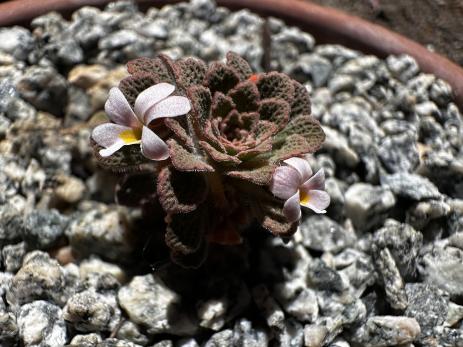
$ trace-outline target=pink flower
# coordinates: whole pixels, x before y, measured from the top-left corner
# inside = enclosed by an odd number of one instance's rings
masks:
[[[312,170],[308,162],[301,158],[294,157],[283,161],[286,165],[278,167],[274,172],[270,186],[271,192],[277,197],[281,199],[286,200],[283,209],[283,211],[288,221],[292,223],[295,222],[301,218],[301,210],[300,206],[308,207],[317,213],[326,213],[325,208],[330,204],[330,196],[324,191],[325,187],[325,178],[323,168],[312,176]]]
[[[113,123],[107,123],[97,126],[92,133],[92,137],[100,146],[105,147],[99,152],[102,157],[106,157],[111,155],[121,148],[126,145],[140,144],[143,155],[149,159],[158,161],[167,159],[169,155],[168,147],[166,143],[147,126],[156,119],[168,117],[174,117],[186,114],[191,110],[191,104],[187,97],[179,96],[169,96],[175,91],[175,86],[167,83],[159,83],[148,88],[139,94],[135,102],[134,111],[119,88],[111,88],[108,99],[105,105],[105,111]]]

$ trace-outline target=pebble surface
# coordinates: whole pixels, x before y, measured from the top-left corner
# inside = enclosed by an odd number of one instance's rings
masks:
[[[222,59],[230,49],[244,56],[256,71],[263,71],[262,18],[248,11],[233,12],[216,6],[211,0],[196,0],[141,13],[133,3],[124,1],[110,4],[103,10],[84,6],[67,21],[55,12],[36,18],[29,29],[18,27],[0,28],[0,347],[52,347],[57,346],[108,347],[186,347],[273,346],[304,347],[463,346],[463,134],[463,117],[453,101],[450,85],[432,75],[421,73],[414,59],[408,56],[391,56],[384,60],[337,45],[317,45],[311,35],[271,18],[268,23],[272,43],[270,67],[287,73],[305,85],[311,95],[312,113],[321,123],[328,137],[324,145],[310,160],[314,170],[324,168],[332,202],[325,216],[305,212],[298,232],[287,244],[260,231],[251,234],[242,246],[212,249],[209,259],[201,270],[185,270],[151,262],[143,250],[147,242],[157,243],[157,239],[147,239],[139,209],[118,207],[113,200],[117,178],[97,168],[88,140],[94,121],[102,109],[109,89],[127,74],[123,65],[131,58],[166,53],[172,57],[197,56],[207,61]]]

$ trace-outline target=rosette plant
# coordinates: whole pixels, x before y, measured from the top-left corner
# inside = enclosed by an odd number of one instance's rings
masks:
[[[122,200],[132,204],[142,202],[160,206],[165,224],[164,237],[173,261],[186,267],[196,267],[204,261],[209,243],[234,244],[241,242],[242,232],[255,220],[276,236],[288,238],[297,230],[300,213],[297,199],[304,205],[309,195],[314,197],[315,204],[307,205],[318,213],[323,211],[330,199],[323,195],[323,201],[315,201],[323,189],[323,177],[318,172],[312,181],[308,182],[311,175],[310,167],[295,178],[300,166],[281,170],[286,166],[306,161],[301,158],[319,149],[325,137],[319,122],[310,115],[311,110],[309,96],[304,86],[284,74],[277,72],[254,74],[246,61],[235,53],[228,53],[226,62],[213,62],[208,66],[199,59],[186,58],[175,61],[164,55],[153,58],[140,58],[127,63],[130,76],[120,82],[117,92],[113,91],[106,108],[109,117],[116,123],[122,119],[133,119],[134,123],[123,123],[122,136],[116,131],[109,137],[103,136],[97,126],[92,135],[95,154],[102,166],[117,172],[133,175],[141,172],[145,173],[144,180],[125,180],[126,184],[141,185],[141,189],[123,189],[126,194]],[[288,185],[288,192],[284,191],[285,181]],[[142,134],[147,134],[145,144]]]

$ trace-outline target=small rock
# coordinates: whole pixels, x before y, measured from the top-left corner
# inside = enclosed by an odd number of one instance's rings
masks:
[[[463,295],[463,264],[461,260],[463,257],[463,250],[453,247],[436,247],[431,251],[423,256],[424,267],[419,269],[426,283],[432,284],[449,293],[453,297],[458,297]]]
[[[0,31],[0,51],[13,55],[16,59],[21,60],[26,60],[30,52],[34,49],[35,43],[33,38],[29,30],[18,26],[16,26],[9,28],[2,28]]]
[[[55,245],[64,233],[69,221],[68,217],[62,215],[56,210],[34,210],[25,216],[22,231],[22,237],[31,248],[36,249],[48,249]]]
[[[83,89],[88,89],[98,83],[99,81],[107,76],[108,72],[107,68],[102,65],[77,65],[69,72],[68,77],[68,81],[72,84]]]
[[[420,201],[428,199],[438,199],[441,195],[436,186],[426,178],[418,175],[404,172],[401,172],[390,175],[381,176],[381,185],[392,190],[392,192],[398,196],[417,201]]]
[[[361,327],[356,330],[351,338],[352,342],[359,344],[365,347],[375,347],[392,346],[404,344],[412,342],[420,335],[420,327],[416,320],[413,318],[398,316],[376,316],[374,317],[370,317]]]
[[[102,342],[102,340],[101,336],[95,333],[90,333],[92,334],[80,335],[75,335],[71,341],[70,343],[70,347],[94,347],[98,345],[98,343]]]
[[[102,50],[112,50],[124,47],[137,41],[139,37],[137,33],[131,30],[123,29],[112,33],[104,38],[99,42],[99,48]]]
[[[148,337],[141,332],[139,327],[134,323],[130,321],[124,321],[118,330],[116,338],[130,342],[139,345],[144,346],[148,345],[149,340]]]
[[[314,324],[310,324],[312,325],[306,325],[304,328],[304,335],[305,347],[321,347],[323,346],[323,342],[325,338],[328,333],[326,327]]]
[[[86,190],[85,184],[79,179],[73,176],[61,174],[56,177],[57,186],[54,190],[54,197],[57,201],[57,203],[74,204],[80,201],[83,197]]]
[[[312,265],[309,269],[308,275],[308,282],[316,288],[320,290],[332,291],[340,293],[345,290],[345,284],[342,279],[338,272],[328,267],[323,261],[316,259]]]
[[[346,138],[341,134],[335,130],[331,128],[327,127],[323,127],[326,137],[325,141],[323,144],[323,148],[327,150],[333,157],[336,163],[347,166],[352,168],[356,166],[360,161],[358,156],[349,146]]]
[[[270,295],[269,291],[265,285],[260,285],[253,288],[252,293],[255,302],[260,312],[266,320],[267,324],[270,328],[276,328],[282,330],[284,327],[285,316],[283,312],[276,301]]]
[[[93,256],[89,259],[85,259],[80,263],[79,270],[80,278],[84,279],[88,277],[92,274],[98,274],[102,275],[107,274],[111,275],[119,281],[119,283],[123,284],[127,281],[127,276],[124,270],[117,265],[105,262]]]
[[[131,342],[121,340],[114,338],[109,338],[99,343],[98,344],[96,347],[142,347],[139,345],[135,344]]]
[[[15,315],[13,313],[0,310],[0,341],[6,346],[16,346],[18,338],[18,333],[19,333]]]
[[[113,307],[107,303],[103,296],[91,290],[87,290],[71,296],[63,310],[63,317],[68,322],[77,330],[83,332],[89,332],[108,331],[115,313]]]
[[[23,258],[26,253],[26,245],[23,241],[19,243],[14,245],[7,245],[3,248],[1,253],[3,260],[4,268],[6,272],[16,273],[20,268],[22,264]]]
[[[196,327],[184,313],[180,314],[179,305],[180,299],[177,294],[166,287],[158,277],[149,275],[143,276],[136,276],[128,285],[123,287],[119,290],[118,297],[119,303],[133,322],[146,328],[147,333],[152,335],[162,333],[169,333],[177,335],[191,335],[196,331]]]
[[[423,201],[418,203],[414,205],[407,211],[406,218],[406,222],[412,226],[416,229],[421,230],[431,221],[445,216],[449,215],[451,211],[451,207],[445,202],[440,200],[431,200],[429,201]]]
[[[70,223],[66,231],[68,237],[73,250],[80,254],[85,255],[96,254],[112,260],[122,261],[130,255],[133,249],[135,241],[135,237],[130,231],[126,213],[120,209],[109,209],[102,205],[98,205],[96,208],[84,212]]]
[[[319,87],[325,85],[333,70],[333,68],[330,61],[316,54],[302,54],[296,62],[292,64],[287,68],[283,67],[284,68],[284,72],[290,74],[294,78],[300,81],[305,83],[307,80],[311,80],[314,87]]]
[[[38,346],[61,347],[65,345],[67,338],[66,326],[62,317],[62,313],[60,308],[54,305],[44,301],[35,301],[20,308],[18,312],[18,319],[19,335],[24,346]]]
[[[413,57],[403,54],[405,55],[393,56],[389,56],[386,61],[387,66],[393,75],[402,82],[406,82],[419,73],[419,67],[417,63]]]
[[[403,133],[401,134],[393,135],[385,138],[379,146],[378,155],[386,169],[390,172],[394,173],[399,172],[412,172],[418,165],[420,160],[416,142],[416,140],[407,133]]]
[[[345,194],[345,205],[346,215],[351,219],[353,224],[357,230],[367,230],[382,223],[385,219],[387,214],[394,205],[396,201],[394,195],[390,190],[363,183],[356,183],[349,188]]]
[[[267,347],[269,342],[269,339],[265,331],[257,328],[253,328],[251,322],[245,319],[240,319],[235,323],[233,335],[233,345],[238,346]]]
[[[233,345],[233,331],[229,329],[228,329],[217,333],[213,334],[210,338],[204,345],[204,347],[228,347]]]
[[[199,325],[205,328],[211,329],[215,331],[219,331],[223,327],[225,323],[225,316],[227,312],[228,302],[225,297],[221,299],[211,299],[206,301],[199,304],[198,311],[197,315],[200,321]]]
[[[6,297],[8,303],[14,307],[40,299],[48,300],[62,306],[66,300],[65,293],[65,279],[63,271],[56,260],[50,258],[48,254],[40,251],[34,251],[26,255],[21,268],[12,279],[11,285],[7,292]]]
[[[17,89],[21,96],[39,110],[47,112],[57,116],[64,116],[64,109],[67,103],[67,82],[57,71],[50,67],[30,66],[25,72],[23,77],[17,82]]]
[[[304,347],[304,330],[302,324],[292,319],[288,319],[285,323],[284,329],[277,334],[277,339],[280,347]]]
[[[407,308],[405,311],[405,315],[416,319],[420,326],[421,330],[421,338],[434,335],[434,328],[443,325],[447,317],[449,309],[449,301],[444,292],[434,286],[421,283],[408,283],[406,286],[406,291],[409,303]]]
[[[338,253],[355,242],[356,237],[354,233],[350,232],[334,221],[327,217],[319,215],[320,216],[311,216],[303,220],[300,226],[300,230],[302,234],[302,242],[305,247],[319,251],[325,252]]]

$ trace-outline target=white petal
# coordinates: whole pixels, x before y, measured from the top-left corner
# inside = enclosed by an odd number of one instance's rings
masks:
[[[142,141],[141,146],[143,155],[149,159],[158,161],[167,159],[169,157],[169,153],[167,144],[158,136],[151,130],[144,125],[142,133]]]
[[[121,139],[110,146],[104,149],[101,149],[99,152],[100,156],[105,157],[107,157],[113,154],[125,145],[125,144]]]
[[[301,189],[303,189],[307,191],[312,190],[324,190],[325,188],[325,177],[324,170],[320,169],[308,180],[302,185]]]
[[[187,113],[191,110],[191,105],[189,99],[185,97],[181,96],[170,96],[156,104],[154,106],[147,110],[145,117],[145,124],[148,124],[154,120],[160,118],[173,117],[183,115]]]
[[[301,202],[301,206],[307,207],[311,209],[315,212],[320,214],[321,213],[326,213],[325,209],[329,206],[330,202],[330,197],[328,193],[324,191],[320,190],[310,190],[308,194],[309,198],[307,202]]]
[[[279,166],[275,171],[272,177],[272,180],[270,184],[270,191],[277,197],[281,199],[286,200],[297,192],[301,183],[301,179],[300,175],[296,170],[289,166]]]
[[[144,120],[146,111],[157,103],[166,98],[175,91],[175,86],[171,84],[167,83],[159,83],[148,88],[141,92],[136,99],[134,108],[136,113],[140,119]]]
[[[298,221],[301,217],[301,211],[299,199],[299,192],[295,192],[297,193],[295,194],[288,199],[285,203],[283,208],[283,212],[288,221],[288,222],[292,223]]]
[[[109,117],[114,123],[130,127],[139,127],[141,123],[133,111],[127,100],[119,88],[114,87],[110,90],[109,94],[108,99],[105,104],[105,111]]]
[[[91,135],[94,141],[101,146],[107,148],[111,146],[118,141],[120,141],[119,134],[124,131],[128,131],[132,130],[132,128],[125,126],[117,124],[111,123],[104,123],[94,128]]]
[[[302,178],[302,182],[304,182],[308,180],[312,174],[312,170],[307,160],[305,160],[301,158],[296,157],[292,157],[284,161],[284,163],[291,166],[297,170],[301,176]]]

